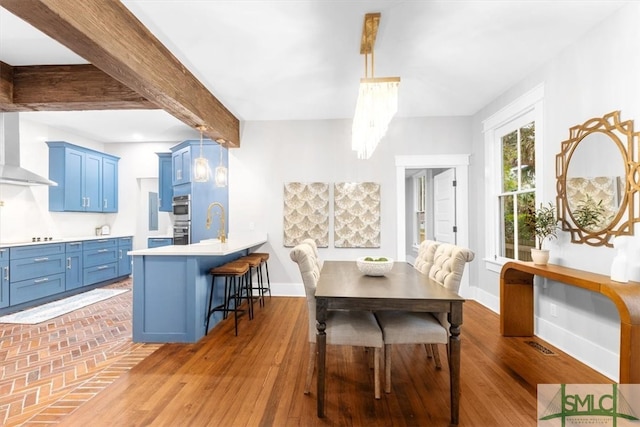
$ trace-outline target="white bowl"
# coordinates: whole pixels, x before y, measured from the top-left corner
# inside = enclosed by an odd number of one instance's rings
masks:
[[[394,262],[393,258],[385,257],[387,261],[376,261],[379,258],[384,258],[382,257],[371,257],[374,261],[365,261],[365,257],[361,257],[356,260],[357,267],[360,271],[366,275],[373,276],[382,276],[389,272],[392,269]]]

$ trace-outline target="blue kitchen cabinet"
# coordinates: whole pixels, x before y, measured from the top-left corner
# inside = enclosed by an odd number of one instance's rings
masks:
[[[83,285],[85,286],[112,279],[118,276],[118,247],[116,238],[101,239],[86,241],[83,246]]]
[[[65,287],[66,291],[82,287],[83,283],[83,246],[81,241],[66,243],[65,254],[66,254]]]
[[[184,184],[191,183],[191,146],[187,146],[172,152],[172,164],[173,174],[172,183],[174,186]]]
[[[0,248],[0,308],[8,307],[9,303],[9,248]]]
[[[132,250],[132,237],[123,237],[118,239],[118,276],[129,276],[132,272],[132,257],[127,253]]]
[[[49,187],[49,211],[106,212],[117,212],[117,170],[119,158],[61,141],[49,141],[49,178],[59,185]]]
[[[102,158],[102,212],[110,213],[114,213],[118,211],[118,158],[105,155]]]
[[[148,242],[147,247],[150,248],[160,247],[164,246],[168,246],[173,244],[173,239],[171,238],[154,238],[150,237],[149,239],[148,237]]]
[[[172,178],[172,153],[156,153],[159,158],[159,211],[168,212],[172,212],[173,185]]]
[[[9,305],[14,305],[56,294],[65,291],[65,243],[60,243],[14,247],[9,249]]]

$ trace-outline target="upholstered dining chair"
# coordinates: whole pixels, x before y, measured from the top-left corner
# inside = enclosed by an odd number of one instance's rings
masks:
[[[309,238],[302,240],[302,242],[301,243],[309,245],[312,248],[314,255],[316,261],[320,270],[322,269],[323,261],[320,259],[319,254],[318,248],[315,240],[310,238]]]
[[[422,241],[418,249],[418,254],[414,263],[414,267],[422,273],[428,275],[432,266],[433,266],[436,250],[440,243],[439,241],[425,239],[427,240]],[[441,364],[438,351],[436,344],[425,344],[425,348],[428,358],[433,358],[437,369],[441,369]]]
[[[328,345],[343,345],[356,346],[374,349],[374,394],[376,399],[380,399],[381,390],[380,379],[380,362],[383,345],[382,332],[373,313],[362,311],[329,311],[326,323],[326,341]],[[316,307],[315,292],[320,272],[313,250],[309,245],[301,243],[293,248],[290,253],[291,259],[297,263],[303,280],[308,307],[309,357],[305,382],[304,394],[309,394],[316,360]]]
[[[380,311],[375,314],[382,329],[385,345],[385,392],[390,393],[391,389],[391,362],[392,344],[448,344],[449,332],[449,325],[446,313],[422,313],[391,311]],[[451,244],[442,243],[437,246],[434,255],[433,264],[430,269],[428,276],[453,292],[458,292],[466,263],[472,261],[474,257],[474,253],[468,249]],[[436,356],[437,348],[432,347]]]

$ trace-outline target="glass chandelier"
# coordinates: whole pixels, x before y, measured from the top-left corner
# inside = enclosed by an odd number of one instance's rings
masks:
[[[390,122],[397,111],[398,105],[398,89],[400,81],[399,77],[374,78],[374,57],[373,50],[381,13],[370,13],[365,15],[360,52],[365,55],[365,77],[360,80],[359,93],[352,128],[352,149],[356,151],[359,159],[369,159],[379,142],[386,133]],[[370,67],[368,59],[371,55],[371,62]]]

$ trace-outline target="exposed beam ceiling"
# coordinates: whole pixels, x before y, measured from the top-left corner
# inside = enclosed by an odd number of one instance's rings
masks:
[[[205,125],[205,135],[214,140],[224,140],[224,146],[239,147],[239,120],[219,101],[175,57],[120,1],[34,0],[0,0],[0,5],[82,57],[110,76],[190,126]],[[0,83],[0,90],[4,91],[7,85],[4,74]],[[5,96],[0,91],[0,101]]]
[[[125,109],[155,109],[160,108],[142,97],[137,93],[111,77],[91,64],[69,65],[26,66],[13,67],[0,61],[0,111],[5,112],[36,111],[71,111]]]

